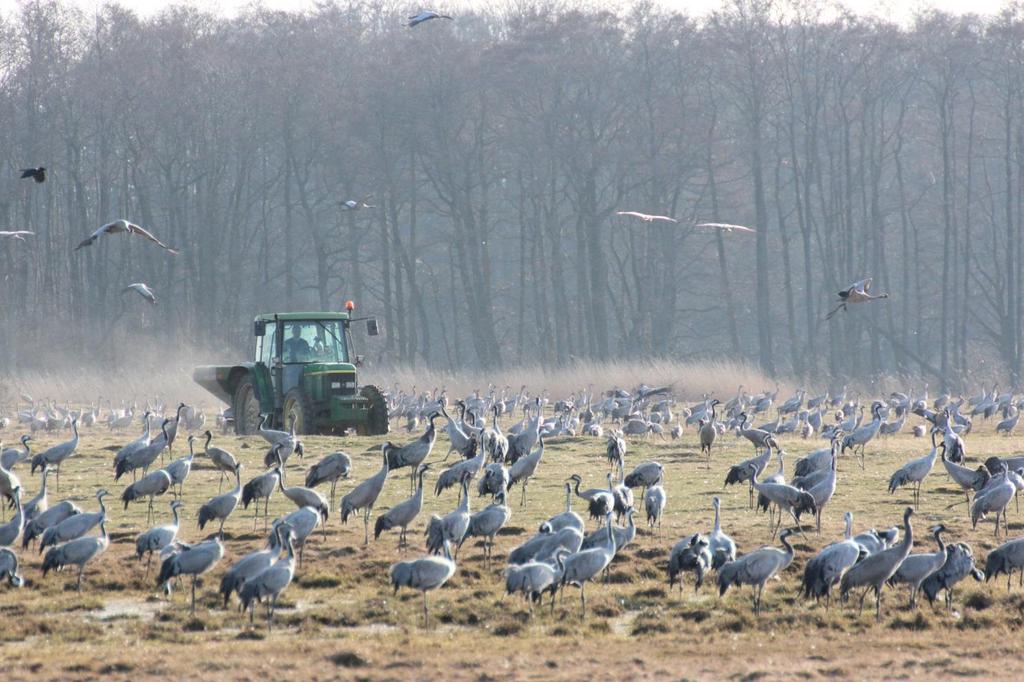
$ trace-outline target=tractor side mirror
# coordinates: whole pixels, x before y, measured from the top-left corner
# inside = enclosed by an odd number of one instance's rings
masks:
[[[266,322],[262,320],[258,320],[254,322],[254,335],[257,337],[261,337],[265,336],[266,326]]]
[[[354,356],[354,364],[356,367],[360,367],[363,365],[364,359],[365,359],[363,355],[358,354]]]
[[[371,318],[367,320],[367,336],[379,336],[379,328],[377,320],[375,318]]]

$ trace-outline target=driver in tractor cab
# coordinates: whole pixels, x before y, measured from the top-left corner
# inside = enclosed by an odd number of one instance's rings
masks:
[[[302,362],[308,360],[311,354],[311,350],[307,341],[302,338],[302,330],[300,325],[296,324],[292,326],[292,337],[284,341],[284,352],[287,362]]]

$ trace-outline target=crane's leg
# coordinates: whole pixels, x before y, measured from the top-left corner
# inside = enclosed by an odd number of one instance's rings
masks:
[[[370,512],[369,506],[364,512],[364,546],[368,546],[368,531]]]
[[[81,593],[81,586],[82,578],[84,571],[84,564],[82,564],[79,569],[76,585],[76,590]]]
[[[191,599],[190,612],[193,616],[195,613],[195,603],[196,581],[196,576],[193,574],[191,584]]]
[[[267,533],[268,531],[269,501],[269,495],[264,502],[264,532]]]
[[[429,624],[429,616],[428,601],[427,592],[425,589],[423,592],[423,601],[424,623],[424,628],[427,628]]]
[[[218,494],[220,494],[222,490],[222,486],[224,481],[225,476],[225,472],[222,468],[220,475],[218,487]]]
[[[224,538],[224,524],[226,520],[226,518],[222,518],[220,521],[219,534],[220,539],[223,540]]]
[[[268,600],[266,605],[267,617],[268,631],[272,630],[272,625],[274,609],[274,605],[276,602],[276,597],[272,600]]]
[[[586,581],[581,582],[581,618],[585,620],[586,614],[586,606],[585,587]]]
[[[799,520],[796,516],[794,512],[790,509],[790,514],[796,524],[797,528],[801,535],[805,540],[809,540],[808,539],[802,528],[802,526]]]
[[[331,482],[331,487],[330,500],[331,508],[335,508],[335,494],[337,482],[337,477]]]
[[[881,586],[875,588],[876,602],[876,622],[880,622],[880,612],[881,590]]]
[[[526,505],[526,488],[528,479],[523,481],[521,495],[521,507]]]
[[[259,505],[258,500],[255,501],[254,509],[253,528],[255,532],[258,519],[258,509]]]
[[[153,552],[149,550],[148,557],[144,578],[148,578],[148,574],[152,563]]]

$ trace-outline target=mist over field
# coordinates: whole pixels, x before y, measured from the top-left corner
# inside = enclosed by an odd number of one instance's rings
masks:
[[[700,20],[640,2],[616,14],[564,3],[519,4],[408,28],[404,6],[327,3],[305,14],[253,9],[231,19],[180,6],[143,19],[113,4],[89,13],[59,2],[27,2],[0,23],[0,230],[29,230],[34,236],[0,241],[1,372],[12,377],[50,376],[57,386],[78,371],[134,382],[182,372],[198,362],[240,359],[251,353],[251,319],[257,312],[340,309],[346,299],[382,321],[383,337],[356,340],[374,368],[406,367],[453,374],[599,362],[729,361],[796,384],[864,384],[895,375],[960,391],[983,378],[1019,383],[1024,317],[1020,149],[1024,18],[1016,5],[991,18],[924,13],[908,26],[829,12],[812,3],[755,2],[728,3]],[[98,226],[123,216],[182,253],[174,257],[135,236],[113,235],[73,251]],[[866,277],[891,298],[825,318],[840,290]],[[755,234],[693,227],[703,221],[747,225]],[[135,281],[149,284],[158,304],[121,290]],[[46,183],[18,179],[20,168],[47,166]],[[643,222],[618,211],[670,216],[679,222]]]

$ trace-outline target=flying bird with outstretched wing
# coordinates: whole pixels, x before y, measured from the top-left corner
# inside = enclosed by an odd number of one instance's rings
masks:
[[[826,315],[825,320],[829,320],[837,313],[841,310],[846,311],[849,304],[863,303],[875,300],[886,299],[889,297],[889,293],[874,294],[870,293],[870,290],[873,278],[869,277],[856,282],[846,289],[838,292],[839,300],[837,305]]]
[[[19,230],[17,231],[0,231],[0,238],[7,238],[25,241],[25,236],[34,236],[35,233],[31,231]]]
[[[635,218],[648,223],[657,221],[664,222],[678,223],[678,220],[669,216],[647,214],[635,211],[617,211],[615,215]]]
[[[348,199],[340,203],[344,210],[352,210],[373,209],[377,207],[368,203],[372,198],[373,194],[369,194],[361,199],[357,200]]]
[[[453,20],[453,17],[441,14],[433,10],[423,10],[417,14],[409,17],[408,27],[414,27],[425,22],[436,19],[440,19]]]
[[[136,292],[144,299],[151,304],[157,304],[157,299],[152,289],[146,283],[133,283],[121,290],[122,294],[132,291]]]
[[[751,228],[734,224],[711,222],[697,223],[694,227],[701,228],[706,228],[719,229],[728,232],[737,231],[747,233],[755,233],[756,231]]]
[[[21,169],[20,179],[26,179],[31,178],[37,183],[43,183],[46,179],[46,168],[41,166],[40,167]]]
[[[91,245],[101,237],[108,235],[121,234],[128,234],[140,236],[156,244],[170,253],[177,256],[180,252],[168,246],[158,239],[151,233],[140,226],[123,219],[119,219],[101,227],[75,247],[75,251]]]

